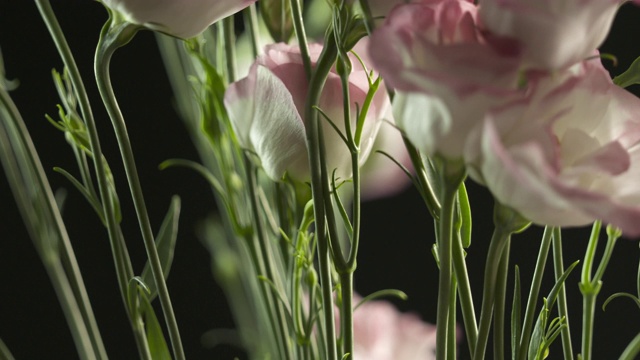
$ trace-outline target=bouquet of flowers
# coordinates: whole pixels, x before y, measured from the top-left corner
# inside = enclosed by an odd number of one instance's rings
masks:
[[[102,335],[106,318],[91,307],[103,292],[119,296],[119,304],[108,308],[129,320],[118,334],[132,340],[136,349],[120,356],[145,359],[186,359],[194,342],[172,300],[179,288],[168,276],[179,268],[184,228],[180,197],[174,196],[162,218],[155,215],[157,206],[147,190],[159,181],[138,171],[141,161],[134,153],[146,147],[169,153],[158,166],[167,173],[196,174],[212,195],[204,196],[187,185],[181,192],[195,200],[192,206],[217,209],[189,223],[205,246],[194,251],[210,254],[210,268],[185,275],[186,280],[213,277],[223,292],[235,327],[231,331],[216,330],[192,336],[210,345],[232,343],[239,351],[224,356],[254,359],[402,360],[425,359],[592,359],[598,350],[609,358],[634,359],[640,356],[640,328],[637,321],[610,329],[600,318],[609,303],[619,304],[630,320],[640,307],[640,273],[636,239],[640,234],[640,98],[625,89],[640,82],[640,57],[612,79],[604,64],[617,66],[618,57],[602,48],[617,15],[638,10],[639,1],[603,0],[421,0],[410,1],[348,0],[100,0],[105,23],[94,42],[93,74],[88,74],[48,0],[34,0],[40,16],[63,66],[38,83],[53,85],[59,99],[39,98],[48,108],[47,137],[61,139],[53,152],[70,147],[68,167],[48,170],[40,143],[31,136],[33,123],[22,115],[29,105],[11,99],[19,84],[10,77],[13,51],[0,56],[0,162],[14,202],[2,203],[3,210],[19,213],[57,297],[80,359],[106,359],[113,350]],[[402,279],[423,289],[430,299],[418,308],[428,319],[395,309],[408,295],[400,285],[390,289],[364,270],[387,267],[384,253],[361,260],[376,238],[365,210],[369,199],[397,196],[410,184],[423,212],[417,227],[432,231],[418,236],[426,251],[417,255],[402,244],[415,235],[397,230],[382,240],[406,262],[432,263],[431,271]],[[164,123],[182,121],[198,159],[187,159],[172,151],[178,143],[161,146],[128,131],[145,113],[137,99],[141,94],[119,90],[111,82],[120,70],[129,76],[117,81],[132,85],[136,73],[117,63],[119,54],[137,46],[139,36],[156,43],[164,70],[151,78],[169,80],[173,97],[158,99],[154,86],[145,86],[145,92],[176,110],[160,114],[137,135],[168,131]],[[115,283],[94,291],[83,279],[91,259],[75,255],[74,225],[92,220],[91,233],[108,238],[111,268],[105,272]],[[29,336],[0,321],[0,359],[13,359]],[[56,176],[85,205],[82,212],[69,217],[63,196],[50,185]],[[406,208],[385,206],[384,227],[400,229],[397,213]],[[624,284],[622,289],[602,290],[606,274]],[[623,342],[620,346],[598,340],[603,329]],[[374,290],[355,292],[355,282],[368,278]],[[473,190],[490,194],[492,200],[475,203]],[[123,98],[143,112],[131,116]],[[13,9],[0,3],[0,22]],[[530,260],[527,275],[518,266],[527,256]],[[568,229],[591,225],[590,235]],[[117,149],[103,146],[114,133]],[[17,39],[18,33],[3,33],[0,40]],[[56,4],[56,12],[80,4]],[[144,247],[145,257],[135,255],[135,246]],[[618,270],[614,263],[630,265],[633,270]],[[210,316],[205,309],[196,308],[197,316]],[[614,255],[616,244],[629,250]]]

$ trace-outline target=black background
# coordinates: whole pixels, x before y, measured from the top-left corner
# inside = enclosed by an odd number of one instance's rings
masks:
[[[173,194],[181,195],[183,202],[176,256],[168,282],[187,356],[193,359],[230,359],[239,352],[231,347],[204,348],[200,336],[209,329],[234,327],[221,289],[211,276],[209,255],[195,235],[194,228],[200,219],[215,211],[210,190],[204,180],[192,172],[184,170],[157,171],[158,163],[170,158],[198,159],[187,134],[172,106],[172,96],[152,33],[141,31],[130,44],[117,52],[112,65],[113,83],[128,125],[152,222],[157,230]],[[20,80],[20,87],[11,93],[26,121],[54,189],[67,188],[68,194],[64,216],[108,353],[112,359],[134,359],[137,355],[117,286],[107,235],[89,206],[63,177],[51,170],[55,165],[75,171],[73,156],[62,135],[45,120],[44,113],[56,115],[57,95],[50,79],[51,68],[61,69],[61,62],[33,2],[22,0],[0,0],[0,41],[8,78]],[[0,175],[0,335],[17,359],[77,359],[72,340],[52,287],[23,225],[4,177]],[[417,312],[427,321],[434,322],[436,315],[437,272],[430,250],[433,239],[432,221],[416,192],[412,188],[395,197],[366,203],[363,210],[364,224],[356,281],[357,292],[365,294],[385,288],[400,288],[410,296],[408,301],[396,303],[401,310]],[[105,153],[116,177],[125,217],[123,227],[134,264],[139,273],[145,261],[144,250],[130,199],[111,126],[97,94],[92,75],[93,54],[100,29],[108,15],[99,3],[86,0],[55,1],[54,7],[83,74],[97,120]],[[599,307],[610,294],[621,291],[634,293],[638,262],[638,242],[624,239],[617,246],[600,295],[596,312],[595,359],[616,358],[640,329],[640,310],[628,300],[617,300],[603,313]],[[474,242],[467,257],[477,312],[480,307],[484,263],[491,230],[492,199],[485,190],[470,182],[469,188],[474,218]],[[640,54],[640,10],[626,5],[615,23],[610,39],[602,49],[618,56],[619,66],[611,70],[614,75],[622,71]],[[541,228],[533,228],[513,238],[511,264],[520,264],[524,292],[528,286],[537,254]],[[567,281],[575,352],[578,352],[581,306],[578,269]],[[583,257],[589,229],[565,231],[565,264]],[[552,285],[549,271],[541,293],[546,294]],[[561,359],[561,350],[555,346],[550,359]]]

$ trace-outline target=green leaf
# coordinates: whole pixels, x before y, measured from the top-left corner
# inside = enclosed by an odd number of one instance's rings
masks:
[[[102,206],[99,201],[93,195],[80,181],[64,169],[58,167],[54,167],[54,170],[64,176],[83,196],[92,207],[100,219],[103,225],[106,226],[106,223],[104,215]]]
[[[7,360],[13,360],[15,359],[6,345],[2,340],[0,337],[0,359]]]
[[[157,249],[165,281],[168,276],[172,264],[177,237],[178,226],[180,210],[180,198],[177,196],[173,196],[170,207],[161,226],[158,234],[155,240]],[[142,272],[141,279],[149,287],[149,298],[151,302],[157,295],[157,287],[153,277],[148,260]]]
[[[521,286],[519,268],[516,264],[515,268],[514,283],[514,291],[512,307],[511,320],[511,339],[512,359],[516,359],[519,352],[519,341],[521,334],[522,319],[521,318]]]
[[[146,296],[142,296],[143,300],[142,303],[142,307],[145,324],[148,346],[153,360],[172,360],[171,355],[159,322],[149,300]]]
[[[354,307],[354,311],[367,302],[383,297],[389,296],[398,298],[402,300],[407,300],[408,298],[407,294],[400,290],[394,289],[384,289],[370,294],[359,301],[357,305]]]
[[[462,242],[464,248],[468,248],[471,244],[472,219],[470,203],[464,182],[462,182],[459,188],[457,193],[459,214],[462,222],[460,231]]]
[[[548,318],[549,313],[547,300],[543,299],[544,304],[543,308],[540,313],[536,322],[530,342],[529,347],[528,360],[540,360],[540,354],[543,349],[543,344],[546,330],[546,326]]]
[[[606,307],[609,303],[611,301],[616,298],[621,297],[627,297],[633,300],[640,309],[640,299],[637,297],[629,293],[619,292],[621,293],[616,293],[612,295],[608,298],[605,301],[602,306],[603,311],[605,311]]]
[[[550,292],[548,296],[549,302],[549,307],[553,306],[561,288],[565,281],[572,271],[578,264],[579,260],[571,264],[558,279],[556,283]]]
[[[640,57],[638,57],[630,66],[625,72],[613,78],[613,82],[617,85],[624,88],[636,84],[640,84]]]
[[[294,30],[292,16],[291,18],[290,0],[261,0],[259,9],[265,24],[271,36],[275,42],[288,42],[292,35]]]

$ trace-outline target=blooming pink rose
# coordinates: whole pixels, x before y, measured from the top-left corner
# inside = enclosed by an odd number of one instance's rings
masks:
[[[308,90],[308,84],[298,47],[284,44],[275,44],[266,47],[264,55],[260,56],[252,66],[248,76],[230,85],[225,95],[225,104],[240,144],[258,155],[267,174],[275,180],[281,179],[285,172],[299,180],[308,180],[310,176],[306,146],[304,110],[304,106]],[[328,168],[330,172],[336,168],[336,176],[343,179],[351,177],[351,160],[350,151],[329,123],[321,119],[323,125]],[[382,118],[390,106],[386,90],[381,86],[375,95],[365,121],[360,147],[360,163],[364,162],[370,152]],[[343,98],[340,78],[333,70],[329,75],[319,102],[319,108],[344,132]],[[369,89],[366,72],[355,57],[350,55],[353,66],[349,79],[352,129],[355,129],[357,104],[362,105]],[[313,44],[310,47],[312,62],[316,61],[321,51],[321,45]]]
[[[487,186],[499,202],[511,207],[535,223],[557,226],[571,226],[584,225],[599,219],[619,227],[629,236],[640,236],[640,103],[640,99],[613,84],[608,74],[598,59],[592,59],[551,75],[538,75],[531,79],[531,93],[527,98],[491,112],[469,137],[465,154],[470,176]]]
[[[390,303],[383,301],[369,301],[354,311],[354,360],[426,360],[435,359],[436,337],[436,326],[423,322],[417,315],[400,313]]]
[[[488,30],[497,35],[512,38],[519,42],[523,47],[523,54],[528,66],[544,69],[560,69],[576,63],[584,59],[597,49],[607,36],[617,10],[620,5],[621,0],[481,0],[479,14],[483,25]]]
[[[101,0],[103,4],[112,10],[121,13],[127,21],[133,24],[137,24],[181,38],[188,38],[196,36],[213,23],[237,12],[252,4],[255,0],[188,0],[184,1],[168,0]]]
[[[510,47],[510,43],[497,38],[487,38],[477,29],[477,8],[471,1],[455,0],[424,0],[419,2],[402,5],[395,8],[387,18],[384,25],[374,32],[370,45],[371,57],[376,68],[391,86],[402,91],[394,105],[394,118],[414,145],[427,154],[438,153],[450,158],[461,157],[468,129],[482,118],[482,114],[488,109],[503,103],[517,92],[519,60],[517,49]]]

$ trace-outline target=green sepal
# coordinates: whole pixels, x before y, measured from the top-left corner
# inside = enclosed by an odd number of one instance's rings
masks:
[[[177,237],[178,226],[180,210],[180,199],[177,195],[172,198],[171,204],[158,233],[156,237],[155,242],[165,281],[167,278],[172,264]],[[152,301],[157,295],[157,287],[154,280],[149,262],[147,262],[142,272],[141,279],[148,286],[149,292],[149,300]]]
[[[629,67],[626,71],[619,75],[613,78],[613,82],[620,87],[625,88],[636,84],[640,84],[640,57],[638,57]]]

